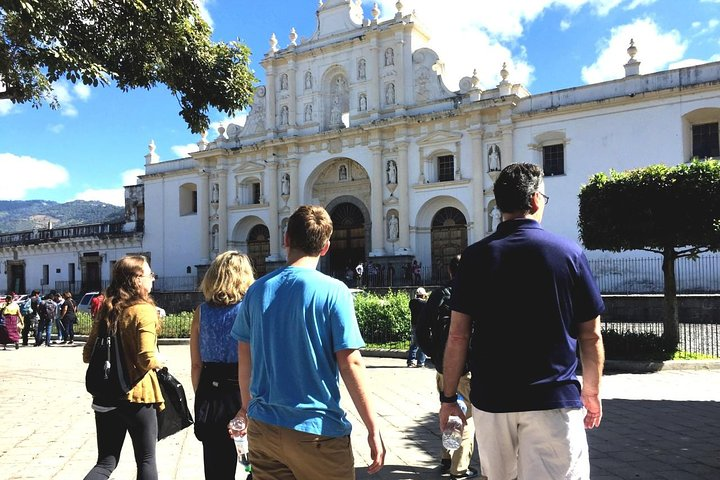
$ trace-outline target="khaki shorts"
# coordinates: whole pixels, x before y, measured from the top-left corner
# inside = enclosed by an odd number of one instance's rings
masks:
[[[250,419],[248,429],[249,457],[253,470],[253,480],[355,480],[354,460],[351,445],[350,436],[332,437],[307,433],[281,427]]]

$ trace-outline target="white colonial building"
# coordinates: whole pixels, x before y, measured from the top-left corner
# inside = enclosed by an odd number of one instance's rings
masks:
[[[94,234],[55,241],[0,241],[0,259],[4,260],[7,288],[12,290],[21,271],[30,290],[40,278],[46,283],[75,279],[66,270],[107,278],[112,261],[127,253],[145,253],[151,257],[153,270],[165,277],[196,279],[216,254],[229,248],[248,252],[260,274],[283,264],[282,236],[287,219],[297,206],[309,203],[325,205],[335,225],[330,251],[319,268],[339,277],[360,261],[373,263],[385,283],[401,284],[407,277],[405,269],[414,258],[423,265],[423,282],[443,281],[448,259],[493,231],[498,220],[491,186],[501,168],[513,162],[535,162],[545,169],[547,194],[552,197],[543,222],[546,228],[577,240],[578,195],[580,186],[597,171],[622,170],[658,163],[677,164],[698,157],[719,157],[720,89],[720,62],[642,75],[636,48],[631,43],[623,79],[533,95],[521,85],[512,83],[512,73],[498,65],[498,84],[483,91],[474,75],[463,78],[456,89],[444,85],[439,60],[429,37],[413,15],[398,13],[390,20],[365,19],[358,1],[328,0],[318,8],[318,31],[300,43],[293,29],[284,49],[272,35],[269,50],[261,62],[267,81],[256,89],[252,109],[244,125],[229,124],[212,141],[204,135],[189,158],[160,162],[151,144],[140,186],[128,188],[128,222],[113,235]],[[591,258],[609,254],[589,251]]]

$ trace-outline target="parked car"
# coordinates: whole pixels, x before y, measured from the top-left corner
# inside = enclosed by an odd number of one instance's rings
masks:
[[[97,292],[89,292],[84,295],[81,299],[77,306],[79,311],[84,312],[90,315],[90,307],[92,299],[101,294]],[[158,314],[161,318],[166,316],[166,311],[160,307],[156,307]]]

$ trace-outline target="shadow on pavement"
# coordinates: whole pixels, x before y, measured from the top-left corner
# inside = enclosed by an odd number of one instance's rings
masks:
[[[385,465],[381,472],[381,478],[391,480],[420,479],[440,478],[440,473],[439,468],[432,468],[411,467],[403,465]],[[373,475],[369,475],[366,468],[356,468],[356,480],[373,480],[377,479],[379,474]]]

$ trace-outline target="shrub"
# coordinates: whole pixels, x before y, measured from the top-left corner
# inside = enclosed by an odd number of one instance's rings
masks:
[[[653,333],[645,332],[638,333],[628,331],[620,332],[610,329],[603,332],[603,340],[606,358],[613,360],[645,360],[662,361],[672,359],[676,351],[669,351],[665,348],[662,337]]]
[[[406,341],[410,338],[410,321],[409,298],[407,293],[400,291],[390,291],[382,297],[372,293],[362,293],[355,296],[355,310],[360,330],[366,343],[382,343]]]
[[[167,315],[162,321],[159,336],[161,338],[190,338],[190,328],[193,317],[193,312],[179,312],[181,313]]]

